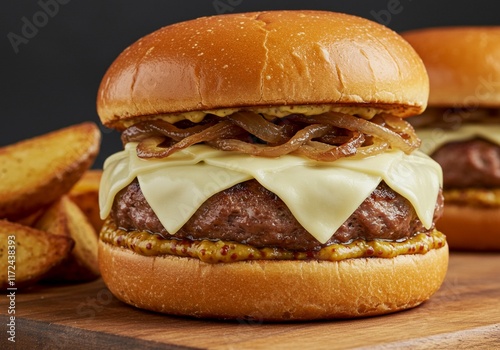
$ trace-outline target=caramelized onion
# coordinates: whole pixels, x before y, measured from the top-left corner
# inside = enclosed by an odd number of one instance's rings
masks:
[[[276,157],[293,152],[298,149],[302,145],[311,139],[325,135],[332,130],[331,126],[316,124],[308,125],[298,132],[284,144],[277,146],[269,146],[254,144],[232,139],[228,140],[215,140],[213,143],[214,148],[226,151],[238,151],[257,156]]]
[[[183,129],[179,128],[172,124],[162,120],[152,120],[138,123],[126,129],[121,135],[121,139],[124,144],[128,142],[138,142],[152,136],[159,136],[161,135],[166,136],[176,141],[178,141],[202,131],[216,124],[216,120],[210,123],[197,125]]]
[[[357,151],[356,156],[360,156],[364,157],[371,156],[381,153],[382,153],[389,148],[389,143],[377,138],[369,145],[364,146],[360,147]]]
[[[160,144],[165,141],[165,138],[160,136],[150,137],[140,142],[137,147],[137,155],[141,158],[162,158],[167,157],[171,154],[195,144],[210,141],[218,138],[233,137],[240,133],[240,129],[234,125],[229,120],[225,120],[209,127],[198,133],[193,134],[185,138],[169,147],[161,147]]]
[[[162,158],[168,155],[166,151],[168,148],[163,147],[159,146],[166,141],[166,138],[162,136],[151,136],[141,141],[137,146],[136,150],[138,157],[143,158]]]
[[[295,153],[303,155],[311,159],[319,161],[333,161],[343,157],[351,156],[357,153],[357,149],[362,145],[365,139],[364,135],[358,132],[354,132],[348,141],[339,146],[333,146],[315,141],[310,141],[300,147]]]
[[[400,135],[403,139],[407,140],[407,143],[412,146],[413,149],[420,147],[421,141],[417,136],[415,131],[412,125],[404,120],[393,115],[385,114],[383,117],[385,121],[387,126]]]
[[[400,149],[408,154],[417,148],[414,144],[410,142],[397,133],[385,127],[364,119],[345,114],[333,112],[328,112],[320,115],[310,116],[294,116],[294,119],[304,122],[308,122],[325,124],[353,131],[359,131],[365,134],[375,136],[383,140],[387,140],[391,147]]]
[[[207,119],[201,124],[184,128],[174,125],[162,120],[156,120],[139,123],[127,129],[122,135],[122,142],[138,142],[137,155],[141,158],[164,158],[180,150],[199,143],[206,143],[215,148],[226,151],[237,151],[257,156],[276,157],[291,153],[299,154],[317,161],[332,161],[347,156],[365,157],[383,152],[390,147],[409,153],[418,148],[420,142],[412,126],[400,118],[390,115],[380,115],[368,120],[341,113],[331,112],[313,116],[293,115],[277,120],[276,124],[253,112],[240,111],[224,118],[215,117]]]
[[[237,125],[258,138],[269,143],[276,144],[287,142],[291,135],[288,135],[285,128],[272,123],[260,115],[250,112],[237,112],[227,117],[227,118],[232,121]]]

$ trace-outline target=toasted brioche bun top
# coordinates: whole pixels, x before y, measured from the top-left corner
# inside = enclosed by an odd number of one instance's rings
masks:
[[[429,106],[448,107],[500,107],[500,26],[495,27],[453,27],[433,28],[410,31],[402,34],[405,39],[414,47],[421,57],[425,64],[429,75],[430,87]]]
[[[384,111],[403,117],[420,113],[425,109],[428,96],[428,78],[423,63],[411,46],[396,33],[377,23],[351,15],[318,11],[272,11],[223,15],[200,18],[164,27],[140,39],[122,52],[105,74],[98,92],[97,109],[103,124],[109,127],[123,129],[132,123],[151,116],[180,114],[193,111],[210,111],[228,108],[264,107],[314,105],[330,105],[351,108],[361,114],[360,109]]]

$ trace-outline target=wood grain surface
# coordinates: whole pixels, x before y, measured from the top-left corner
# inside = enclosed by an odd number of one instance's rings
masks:
[[[65,286],[37,286],[29,291],[18,291],[16,298],[16,346],[7,341],[8,334],[3,330],[0,335],[0,348],[33,349],[247,349],[488,349],[500,349],[500,254],[452,253],[447,277],[440,290],[428,301],[416,308],[402,312],[377,317],[349,320],[293,323],[263,324],[257,321],[240,320],[231,322],[202,320],[167,316],[136,309],[128,306],[115,299],[100,280],[91,283]],[[8,299],[4,296],[0,306],[0,322],[4,330],[8,321],[7,308]]]

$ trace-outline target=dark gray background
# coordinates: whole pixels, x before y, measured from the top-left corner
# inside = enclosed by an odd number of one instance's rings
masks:
[[[39,0],[33,1],[3,0],[0,9],[0,60],[1,74],[0,78],[1,104],[0,145],[5,145],[19,140],[83,121],[92,120],[100,125],[95,109],[96,92],[102,76],[109,65],[122,50],[140,37],[165,25],[202,16],[223,13],[281,9],[319,9],[350,13],[380,22],[397,31],[433,26],[460,25],[500,25],[500,2],[483,0],[467,1],[393,0],[369,1],[315,1],[211,0],[197,1],[138,0]],[[119,135],[100,126],[103,133],[101,153],[94,166],[100,168],[105,158],[120,149]],[[24,38],[22,43],[12,45],[11,41],[16,36]],[[29,33],[27,21],[37,27]]]

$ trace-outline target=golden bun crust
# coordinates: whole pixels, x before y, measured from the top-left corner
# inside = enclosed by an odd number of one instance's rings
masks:
[[[430,84],[429,106],[454,107],[500,107],[500,87],[498,83],[500,79],[500,26],[492,27],[481,27],[454,27],[432,28],[410,31],[401,35],[414,47],[423,60],[429,74]]]
[[[447,242],[451,250],[486,251],[500,251],[500,207],[492,207],[494,208],[457,205],[449,203],[445,203],[443,215],[436,224],[437,228],[441,231],[446,233]]]
[[[150,257],[141,255],[129,250],[99,241],[99,260],[102,278],[112,293],[120,300],[136,307],[169,314],[209,318],[245,319],[250,318],[261,321],[309,320],[367,316],[389,313],[417,306],[437,291],[444,279],[448,263],[448,246],[420,255],[401,255],[391,259],[371,258],[350,259],[338,262],[298,261],[248,261],[222,264],[208,264],[196,259],[172,256]]]
[[[375,22],[349,15],[323,11],[273,11],[267,12],[243,13],[204,17],[164,27],[140,39],[125,50],[115,61],[104,76],[98,92],[97,103],[98,114],[105,126],[124,129],[124,121],[142,116],[222,109],[230,107],[241,108],[252,106],[309,105],[314,104],[364,107],[375,107],[402,117],[421,113],[425,109],[428,96],[428,77],[422,62],[411,46],[393,31]]]

